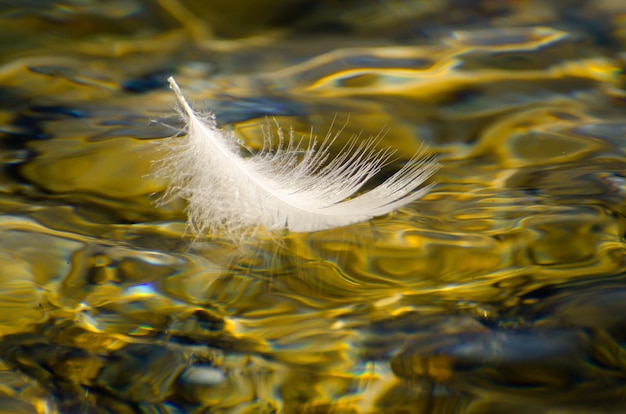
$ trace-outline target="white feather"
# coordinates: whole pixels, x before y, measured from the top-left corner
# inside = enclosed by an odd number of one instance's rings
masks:
[[[284,135],[278,127],[279,146],[271,150],[269,131],[265,131],[264,148],[256,155],[245,157],[241,155],[242,149],[231,132],[219,129],[212,113],[202,115],[194,111],[186,100],[174,79],[170,77],[169,82],[177,97],[180,112],[187,123],[186,138],[171,138],[166,145],[167,156],[158,163],[157,173],[170,177],[170,184],[164,199],[179,198],[187,200],[189,225],[195,234],[212,233],[243,234],[261,227],[270,230],[285,228],[295,232],[308,232],[348,225],[388,213],[421,197],[431,188],[422,184],[439,168],[434,158],[423,156],[421,152],[408,161],[405,166],[370,191],[354,196],[389,160],[394,151],[376,149],[378,139],[373,138],[360,142],[354,137],[334,159],[330,159],[330,147],[336,138],[329,134],[318,147],[314,139],[307,145],[295,140],[291,133],[286,145]]]

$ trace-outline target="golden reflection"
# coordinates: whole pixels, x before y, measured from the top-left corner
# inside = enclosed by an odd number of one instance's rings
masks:
[[[624,104],[624,5],[617,1],[580,1],[573,8],[554,1],[459,2],[391,1],[353,6],[327,0],[306,6],[289,0],[268,2],[132,1],[103,5],[93,1],[43,2],[36,7],[0,4],[0,132],[2,168],[0,186],[0,412],[49,413],[443,413],[562,412],[618,412],[624,404],[624,254],[626,175]],[[404,164],[424,142],[443,164],[430,194],[395,213],[363,223],[315,233],[259,233],[236,243],[210,234],[193,238],[185,228],[185,203],[156,205],[169,177],[151,176],[152,164],[162,156],[155,148],[163,139],[182,139],[165,78],[175,74],[197,108],[205,105],[253,151],[260,149],[262,129],[279,125],[306,140],[341,130],[336,149],[352,137],[382,136],[381,145],[398,149],[385,175]]]

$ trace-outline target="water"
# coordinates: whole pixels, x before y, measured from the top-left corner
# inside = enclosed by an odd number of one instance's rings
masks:
[[[269,2],[130,1],[106,3],[70,0],[61,2],[0,2],[0,131],[2,163],[0,233],[0,412],[22,413],[615,413],[624,405],[626,279],[623,263],[626,185],[624,58],[626,6],[617,1],[393,1],[354,5],[338,2]],[[238,244],[213,234],[194,239],[186,232],[184,202],[154,205],[168,180],[149,175],[160,143],[177,134],[181,125],[165,78],[173,74],[195,106],[209,108],[253,150],[262,145],[260,128],[269,116],[299,136],[347,125],[338,145],[355,133],[367,137],[388,129],[382,144],[397,149],[396,169],[424,143],[442,164],[429,195],[391,215],[347,227],[314,233],[262,236]]]

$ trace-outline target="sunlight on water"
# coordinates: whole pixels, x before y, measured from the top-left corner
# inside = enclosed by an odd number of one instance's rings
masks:
[[[626,129],[624,79],[625,5],[618,1],[389,1],[357,6],[331,0],[312,3],[286,0],[272,2],[130,1],[0,2],[0,136],[3,167],[0,197],[0,413],[618,413],[625,401],[626,286],[623,254],[626,225]],[[397,149],[395,161],[382,173],[389,176],[425,144],[441,163],[432,192],[397,212],[359,224],[313,233],[260,234],[237,243],[212,234],[195,237],[187,231],[184,201],[155,205],[169,180],[150,174],[164,139],[183,139],[166,77],[174,75],[195,107],[214,110],[219,123],[253,150],[259,150],[268,118],[304,137],[345,129],[332,150],[340,149],[354,134],[365,138],[385,132],[381,145]]]

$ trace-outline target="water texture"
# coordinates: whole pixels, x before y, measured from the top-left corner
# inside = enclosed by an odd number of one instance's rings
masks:
[[[474,0],[355,2],[335,1],[63,0],[0,2],[0,413],[620,413],[626,401],[626,267],[624,261],[626,221],[626,3],[616,0]],[[163,155],[158,146],[167,140],[184,139],[166,78],[173,75],[197,109],[207,108],[252,151],[262,148],[262,127],[269,119],[301,137],[346,128],[336,143],[337,150],[355,134],[365,138],[385,131],[381,145],[397,149],[395,160],[382,174],[392,174],[425,143],[442,165],[427,196],[395,213],[363,223],[320,232],[264,234],[236,242],[215,234],[191,235],[187,229],[184,201],[157,205],[169,179],[151,175],[152,163]]]

